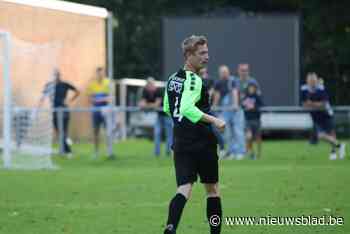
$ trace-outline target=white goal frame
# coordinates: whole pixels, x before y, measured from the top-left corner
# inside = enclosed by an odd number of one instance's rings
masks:
[[[1,61],[3,73],[4,91],[3,96],[4,94],[3,113],[3,159],[5,168],[10,168],[11,166],[11,108],[11,100],[12,88],[10,76],[11,56],[10,52],[11,50],[11,34],[8,32],[0,31],[0,43],[2,43],[3,53],[1,57]]]

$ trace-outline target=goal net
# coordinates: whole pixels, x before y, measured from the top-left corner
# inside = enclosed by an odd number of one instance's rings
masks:
[[[1,157],[5,168],[18,169],[50,169],[55,168],[51,159],[52,151],[53,129],[51,104],[49,100],[53,98],[54,90],[49,94],[48,100],[39,109],[37,106],[45,88],[47,89],[48,85],[53,82],[53,75],[54,71],[57,66],[57,59],[60,47],[58,43],[53,42],[44,44],[28,42],[18,39],[8,33],[0,31],[0,58],[1,64],[0,71],[2,75],[0,82],[0,147]]]

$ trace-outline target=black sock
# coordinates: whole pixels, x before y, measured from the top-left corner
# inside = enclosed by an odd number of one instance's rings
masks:
[[[210,233],[213,234],[220,234],[221,230],[222,212],[221,200],[220,197],[211,197],[207,198],[207,217],[209,222],[210,228]]]
[[[333,144],[331,148],[331,153],[336,153],[336,150],[337,148],[335,144]]]
[[[339,149],[340,148],[340,144],[338,143],[334,144],[332,144],[332,148],[331,153],[336,153],[336,149]]]
[[[176,229],[178,225],[184,208],[187,200],[185,196],[179,193],[177,193],[171,201],[169,205],[169,212],[167,224],[167,229],[172,230],[176,230]]]

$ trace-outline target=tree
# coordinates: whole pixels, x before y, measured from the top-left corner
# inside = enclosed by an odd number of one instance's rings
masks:
[[[348,44],[350,37],[350,16],[347,11],[350,7],[350,2],[343,0],[336,1],[300,0],[212,0],[195,0],[191,1],[179,0],[175,1],[167,0],[155,0],[151,1],[141,0],[72,0],[70,1],[105,7],[112,11],[118,23],[115,29],[115,63],[116,77],[138,77],[142,78],[151,75],[159,79],[164,79],[161,75],[161,17],[169,15],[209,15],[222,9],[238,7],[246,11],[259,12],[296,12],[302,15],[302,75],[311,70],[318,73],[325,79],[326,85],[330,90],[335,104],[346,104],[350,102],[350,94],[347,90],[350,83],[350,48]]]

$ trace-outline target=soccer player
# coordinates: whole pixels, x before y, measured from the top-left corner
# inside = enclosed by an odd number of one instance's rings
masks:
[[[209,96],[207,87],[203,85],[202,79],[197,75],[200,69],[206,66],[209,60],[207,40],[204,36],[198,36],[192,35],[184,40],[182,44],[182,48],[185,61],[184,67],[169,77],[164,96],[164,111],[173,118],[174,126],[174,142],[173,146],[175,171],[176,175],[177,189],[176,194],[170,202],[167,224],[163,234],[175,234],[184,208],[187,201],[190,197],[193,185],[199,175],[201,183],[203,183],[207,194],[207,216],[208,220],[216,220],[222,216],[222,212],[218,181],[218,168],[217,141],[212,129],[212,124],[223,132],[225,127],[225,122],[213,116],[208,114],[210,111]],[[210,225],[210,234],[218,234],[221,232],[221,226],[218,222],[217,225]]]
[[[304,107],[315,109],[311,111],[311,116],[315,126],[318,138],[322,139],[331,144],[331,148],[332,147],[329,159],[332,160],[338,159],[337,158],[336,150],[339,149],[339,158],[342,159],[345,157],[345,143],[339,143],[336,137],[334,126],[333,111],[331,108],[328,95],[324,87],[319,85],[318,80],[316,73],[307,73],[307,85],[303,86],[302,91],[302,102]]]
[[[262,140],[260,128],[261,126],[261,122],[260,120],[261,116],[260,107],[262,107],[263,103],[261,96],[258,93],[258,86],[254,83],[249,83],[247,89],[246,94],[242,101],[242,106],[244,110],[246,123],[246,128],[247,148],[247,152],[250,156],[251,159],[259,159],[261,156],[261,142]],[[257,151],[255,154],[254,147],[254,141],[257,145]]]
[[[46,98],[48,98],[51,100],[53,108],[66,108],[67,106],[66,100],[68,95],[69,91],[73,92],[74,94],[69,100],[70,103],[74,102],[78,97],[80,95],[80,91],[76,87],[69,83],[62,80],[60,71],[55,69],[54,74],[54,80],[46,84],[44,89],[43,94],[39,102],[39,107],[41,106]],[[70,147],[68,141],[68,133],[70,116],[68,111],[63,111],[62,115],[63,119],[63,144],[63,153],[70,157],[72,156]],[[60,132],[59,131],[59,113],[55,110],[53,113],[53,122],[56,133]]]
[[[110,83],[109,79],[105,77],[105,73],[103,67],[98,67],[96,70],[96,78],[89,84],[88,89],[88,93],[90,100],[91,105],[93,108],[97,108],[99,109],[92,112],[93,136],[95,150],[94,159],[98,158],[99,150],[99,141],[100,143],[99,135],[101,126],[106,127],[106,123],[105,116],[103,112],[103,108],[107,107],[109,103],[110,99],[109,93],[110,87]],[[110,159],[112,159],[115,157],[113,155],[109,155]]]

